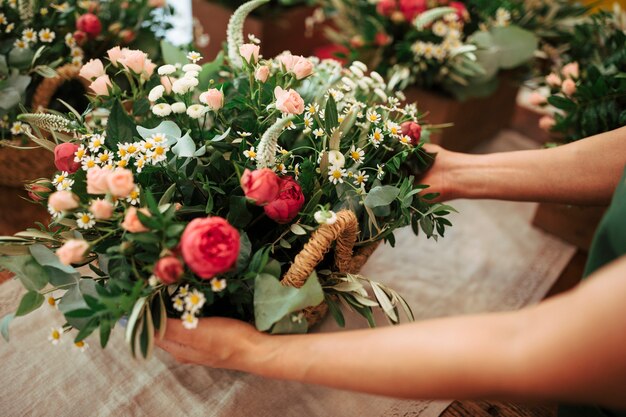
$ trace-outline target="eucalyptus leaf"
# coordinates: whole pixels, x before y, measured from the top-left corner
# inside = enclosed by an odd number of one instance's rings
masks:
[[[167,120],[168,121],[162,121],[159,125],[154,128],[149,129],[141,126],[137,126],[136,129],[140,136],[145,140],[149,138],[155,134],[162,134],[166,136],[167,140],[167,145],[171,146],[176,143],[178,139],[182,136],[182,131],[175,122]]]
[[[5,340],[5,341],[9,342],[10,338],[9,337],[9,326],[13,319],[14,319],[15,315],[16,314],[12,313],[4,316],[0,322],[0,333]]]
[[[33,257],[29,255],[22,255],[20,256],[4,256],[0,257],[0,267],[4,268],[14,273],[16,277],[20,280],[23,286],[27,289],[32,291],[36,291],[40,290],[48,284],[49,278],[47,271],[33,259]]]
[[[184,136],[180,137],[174,147],[172,147],[172,152],[177,156],[183,158],[187,158],[194,157],[196,150],[196,145],[191,137],[188,131]]]
[[[36,261],[42,266],[48,266],[70,274],[76,274],[79,272],[71,266],[62,264],[56,254],[49,249],[45,246],[40,244],[35,245],[31,245],[29,249],[31,254]]]
[[[35,291],[28,291],[22,298],[15,314],[16,317],[25,315],[37,309],[44,303],[45,297],[39,293]]]
[[[392,203],[400,194],[400,189],[396,187],[387,185],[385,186],[377,186],[370,190],[365,199],[364,203],[366,207],[371,208],[388,205]]]
[[[308,324],[306,319],[298,314],[293,313],[286,316],[274,325],[271,330],[271,334],[305,334],[308,329]]]

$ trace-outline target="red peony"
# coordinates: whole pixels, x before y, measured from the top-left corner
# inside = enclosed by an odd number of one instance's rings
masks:
[[[280,179],[271,169],[263,168],[263,169],[252,171],[246,169],[241,178],[241,185],[246,197],[258,205],[264,205],[274,200],[278,195],[280,187]]]
[[[375,44],[378,46],[385,46],[391,43],[392,39],[389,35],[383,32],[378,32],[375,36]]]
[[[221,217],[196,218],[188,224],[181,237],[180,248],[185,262],[192,271],[202,279],[211,279],[216,275],[227,271],[234,265],[239,255],[240,243],[240,236],[237,230]]]
[[[396,0],[382,0],[377,4],[376,9],[378,13],[379,14],[383,16],[390,16],[393,12],[397,10],[397,4]]]
[[[75,154],[79,147],[80,146],[70,143],[62,143],[64,144],[57,145],[54,150],[55,161],[54,161],[56,168],[60,171],[65,171],[71,174],[76,172],[80,167],[80,162],[74,162]]]
[[[78,31],[81,31],[87,34],[89,37],[94,38],[100,34],[102,30],[102,25],[99,18],[95,14],[91,13],[85,13],[77,19],[76,26]]]
[[[406,121],[401,126],[402,134],[411,137],[411,144],[415,146],[419,144],[421,136],[422,130],[421,125],[415,122],[411,121]]]
[[[183,266],[179,259],[174,256],[167,256],[160,259],[155,265],[153,273],[163,284],[168,285],[172,284],[178,281],[182,275],[184,271]]]
[[[305,199],[300,186],[292,177],[283,177],[280,181],[280,191],[276,199],[265,206],[264,210],[267,216],[278,223],[283,224],[287,223],[294,219],[298,214],[305,202]]]
[[[412,22],[416,16],[422,13],[428,9],[427,2],[426,0],[400,0],[400,10],[403,14],[405,18],[408,22]]]

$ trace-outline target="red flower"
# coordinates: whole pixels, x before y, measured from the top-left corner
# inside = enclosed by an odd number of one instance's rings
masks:
[[[378,46],[385,46],[391,43],[392,39],[389,35],[383,32],[378,32],[375,36],[375,44]]]
[[[68,143],[62,143],[64,144],[57,145],[54,150],[55,161],[54,161],[56,168],[60,171],[65,171],[71,174],[76,172],[80,167],[80,162],[75,162],[74,160],[76,151],[78,150],[79,146],[74,144]]]
[[[241,178],[241,185],[246,197],[258,205],[264,205],[274,200],[277,196],[279,192],[279,187],[280,179],[273,171],[267,168],[253,171],[246,169]]]
[[[191,270],[202,279],[211,279],[216,275],[227,271],[234,265],[238,257],[240,248],[240,236],[237,230],[221,217],[196,218],[188,224],[181,237],[180,246],[184,260]]]
[[[283,224],[287,223],[294,219],[298,214],[305,202],[305,199],[300,186],[292,177],[283,177],[280,181],[280,191],[276,199],[265,206],[264,210],[267,216],[278,223]]]
[[[87,35],[85,32],[78,30],[73,33],[73,37],[76,42],[78,45],[79,46],[83,46],[87,40]]]
[[[405,18],[408,22],[412,22],[416,16],[422,13],[428,9],[427,2],[426,0],[400,0],[400,10],[403,14]]]
[[[402,135],[408,135],[411,139],[411,144],[415,146],[419,144],[421,136],[422,130],[422,126],[417,123],[412,121],[408,121],[401,124]]]
[[[350,53],[349,49],[344,46],[337,44],[332,44],[324,46],[315,49],[314,54],[317,57],[322,60],[329,59],[333,59],[339,62],[343,65],[347,65],[347,58]],[[342,55],[341,57],[337,55]]]
[[[377,11],[380,15],[389,17],[393,12],[397,10],[397,5],[396,0],[382,0],[377,4],[376,9]]]
[[[102,25],[100,20],[95,14],[91,13],[85,13],[77,19],[76,26],[78,30],[86,33],[89,37],[94,38],[100,34],[102,30]]]
[[[449,6],[456,9],[456,12],[458,16],[461,21],[469,21],[470,18],[469,13],[466,7],[462,2],[454,1],[452,3],[451,1]]]
[[[183,266],[179,259],[174,256],[167,256],[158,260],[153,271],[155,276],[165,285],[169,285],[177,282],[182,275],[184,271]]]

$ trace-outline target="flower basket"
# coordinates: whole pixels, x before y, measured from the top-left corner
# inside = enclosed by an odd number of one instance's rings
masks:
[[[244,34],[252,33],[262,40],[264,47],[264,55],[268,57],[275,56],[286,50],[290,51],[294,54],[307,56],[312,54],[314,49],[326,43],[324,35],[324,24],[316,25],[309,32],[306,21],[313,16],[315,8],[304,6],[295,6],[283,11],[261,16],[250,16],[244,26]],[[210,40],[207,46],[200,51],[207,60],[213,60],[222,49],[223,44],[226,40],[226,29],[233,10],[222,5],[205,0],[193,0],[192,4],[194,17],[199,21]]]
[[[0,186],[21,187],[24,181],[36,178],[49,177],[54,171],[54,160],[50,156],[50,151],[40,147],[29,140],[25,147],[34,147],[26,151],[6,146],[0,148]],[[36,112],[40,112],[50,107],[54,99],[65,87],[68,81],[78,81],[87,89],[88,83],[78,75],[79,67],[72,65],[66,65],[57,69],[57,76],[50,78],[44,78],[35,89],[31,103],[31,108]],[[85,92],[79,92],[78,96],[82,96]]]
[[[569,243],[588,253],[590,247],[596,230],[607,208],[606,206],[582,206],[546,203],[540,203],[534,216],[532,224],[537,227]]]
[[[510,126],[515,111],[519,85],[508,77],[501,77],[498,89],[490,97],[473,98],[463,101],[435,92],[415,87],[408,88],[405,92],[408,102],[416,102],[420,108],[429,109],[429,113],[426,118],[430,123],[435,125],[453,122],[453,126],[432,134],[431,141],[453,151],[467,151],[484,141],[490,139],[500,131]]]

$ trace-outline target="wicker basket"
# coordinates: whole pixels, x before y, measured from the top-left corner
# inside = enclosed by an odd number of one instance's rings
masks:
[[[21,187],[25,181],[38,178],[49,177],[55,171],[54,160],[50,151],[39,147],[29,150],[22,150],[9,147],[0,147],[0,186]],[[52,78],[44,78],[35,90],[31,103],[32,112],[39,112],[49,107],[54,96],[65,83],[70,80],[79,80],[87,90],[88,85],[87,81],[79,77],[79,68],[71,65],[66,65],[57,69],[57,76]],[[26,147],[36,147],[37,145],[28,140]]]
[[[349,210],[343,210],[337,213],[337,221],[331,225],[323,225],[314,232],[299,254],[295,258],[293,264],[281,280],[281,284],[298,288],[302,287],[308,278],[336,242],[334,250],[335,264],[338,271],[342,273],[358,273],[361,268],[378,246],[378,243],[363,247],[355,253],[352,252],[359,233],[358,221],[354,213]],[[317,306],[305,309],[304,314],[310,326],[317,324],[323,319],[328,310],[327,304],[323,303]]]

